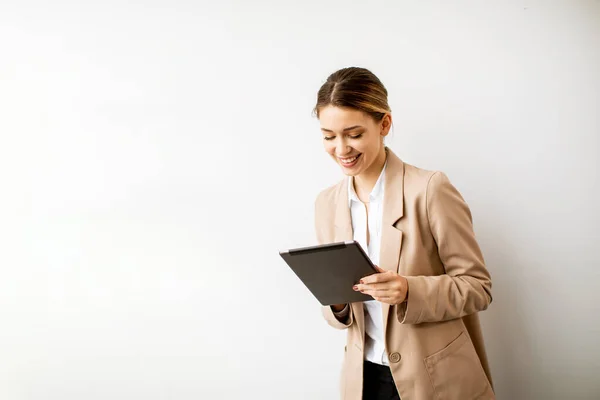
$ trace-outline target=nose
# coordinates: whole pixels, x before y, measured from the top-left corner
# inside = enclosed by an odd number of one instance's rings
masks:
[[[340,139],[336,145],[336,149],[335,153],[337,157],[343,157],[349,154],[352,150],[350,146],[348,144],[345,139]]]
[[[336,151],[336,156],[339,158],[343,158],[349,156],[351,152],[351,148],[349,146],[342,149],[338,149],[337,153]]]

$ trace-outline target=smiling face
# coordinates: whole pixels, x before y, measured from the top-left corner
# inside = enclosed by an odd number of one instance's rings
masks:
[[[382,139],[388,134],[391,124],[391,115],[385,115],[381,121],[377,121],[365,112],[350,108],[345,108],[329,105],[319,110],[319,117],[325,150],[341,167],[344,174],[351,176],[368,175],[372,173],[378,175],[385,161],[385,147]]]

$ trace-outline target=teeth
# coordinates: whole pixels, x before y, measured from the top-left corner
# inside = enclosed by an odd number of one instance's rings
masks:
[[[359,156],[355,156],[355,157],[343,159],[341,159],[342,162],[348,164],[354,162],[358,157]]]

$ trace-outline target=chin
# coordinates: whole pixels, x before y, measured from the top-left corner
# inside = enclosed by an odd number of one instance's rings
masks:
[[[350,176],[354,177],[358,175],[362,172],[363,172],[361,168],[361,170],[349,169],[341,165],[340,166],[340,167],[345,176]]]

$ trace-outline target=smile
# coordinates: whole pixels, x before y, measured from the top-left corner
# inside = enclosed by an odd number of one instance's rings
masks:
[[[337,158],[339,159],[342,166],[347,167],[347,168],[352,167],[357,163],[360,158],[362,154],[358,154],[358,155],[352,157],[346,158]]]

